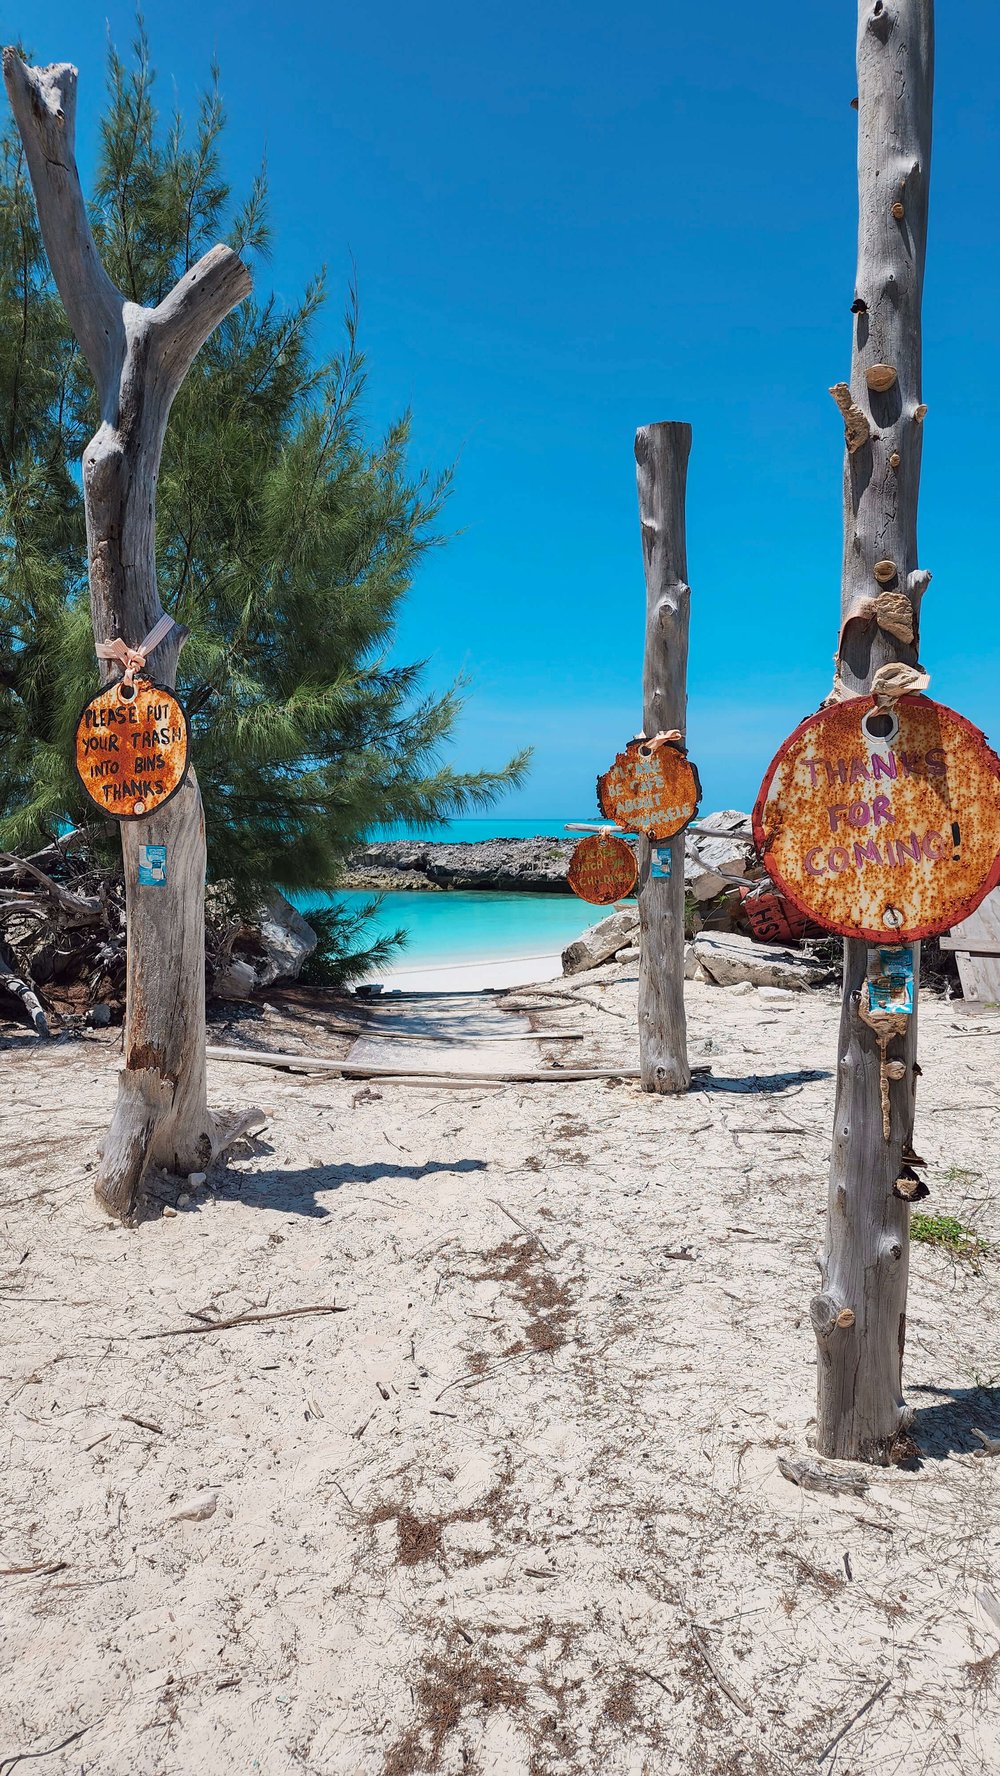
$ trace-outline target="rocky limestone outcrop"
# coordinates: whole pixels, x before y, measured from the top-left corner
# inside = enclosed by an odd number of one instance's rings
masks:
[[[577,838],[536,837],[527,839],[493,839],[452,844],[403,840],[374,843],[351,855],[343,886],[366,889],[446,888],[462,890],[526,891],[568,893],[567,872]]]
[[[501,838],[452,844],[408,839],[373,843],[350,855],[343,886],[375,892],[408,889],[449,889],[569,893],[567,874],[572,853],[581,835],[569,835],[565,838],[539,836],[531,838]],[[710,832],[688,833],[685,850],[685,886],[699,902],[710,901],[732,883],[723,872],[738,876],[745,875],[752,852],[749,816],[737,810],[721,810],[698,819],[697,826]]]

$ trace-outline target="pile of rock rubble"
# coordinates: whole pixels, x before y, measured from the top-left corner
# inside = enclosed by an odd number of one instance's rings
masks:
[[[749,816],[735,810],[723,810],[698,820],[698,832],[688,832],[685,847],[685,881],[690,939],[685,946],[685,977],[728,987],[740,985],[784,993],[821,985],[835,978],[835,968],[822,946],[763,943],[735,929],[741,903],[739,888],[763,878],[753,847]],[[626,962],[638,961],[639,920],[636,906],[627,906],[602,919],[566,948],[562,957],[564,974],[576,974],[614,959]]]

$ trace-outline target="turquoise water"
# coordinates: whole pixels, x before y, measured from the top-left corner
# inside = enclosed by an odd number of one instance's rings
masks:
[[[411,891],[385,892],[369,926],[373,934],[407,930],[407,946],[396,954],[396,965],[420,966],[556,954],[605,912],[568,894],[509,894],[486,891]],[[372,896],[361,891],[344,890],[332,895],[296,895],[296,903],[307,918],[310,910],[337,902],[352,909],[371,901]]]
[[[395,956],[393,966],[431,966],[555,954],[604,915],[605,909],[588,905],[570,894],[433,891],[414,890],[385,892],[369,927],[373,936],[405,930],[408,942]],[[401,826],[373,829],[369,840],[408,839],[414,842],[473,842],[492,838],[581,837],[565,832],[567,816],[506,819],[488,816],[450,820],[420,834]],[[344,889],[335,893],[294,896],[296,904],[307,918],[310,911],[337,902],[352,910],[372,901],[371,893]],[[596,820],[594,813],[582,814],[580,821]]]

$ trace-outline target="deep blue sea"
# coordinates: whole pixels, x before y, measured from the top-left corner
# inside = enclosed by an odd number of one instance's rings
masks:
[[[398,962],[417,966],[549,955],[559,951],[602,915],[602,911],[569,894],[529,893],[497,893],[485,890],[468,892],[396,891],[383,894],[371,930],[389,933],[403,928],[407,934],[406,948],[398,953]],[[424,833],[389,827],[372,831],[372,841],[397,838],[454,842],[501,837],[575,837],[565,832],[566,818],[505,820],[490,817],[452,820]],[[295,896],[303,915],[334,900],[353,907],[372,900],[365,892],[344,890],[334,895]]]

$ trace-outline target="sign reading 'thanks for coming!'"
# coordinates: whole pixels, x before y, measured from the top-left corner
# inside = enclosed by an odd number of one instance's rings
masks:
[[[804,721],[785,742],[768,769],[754,813],[754,837],[771,878],[794,903],[830,931],[871,942],[905,943],[946,931],[972,911],[1000,878],[1000,761],[981,732],[955,712],[923,696],[905,696],[889,710],[879,710],[870,696],[834,704]]]

